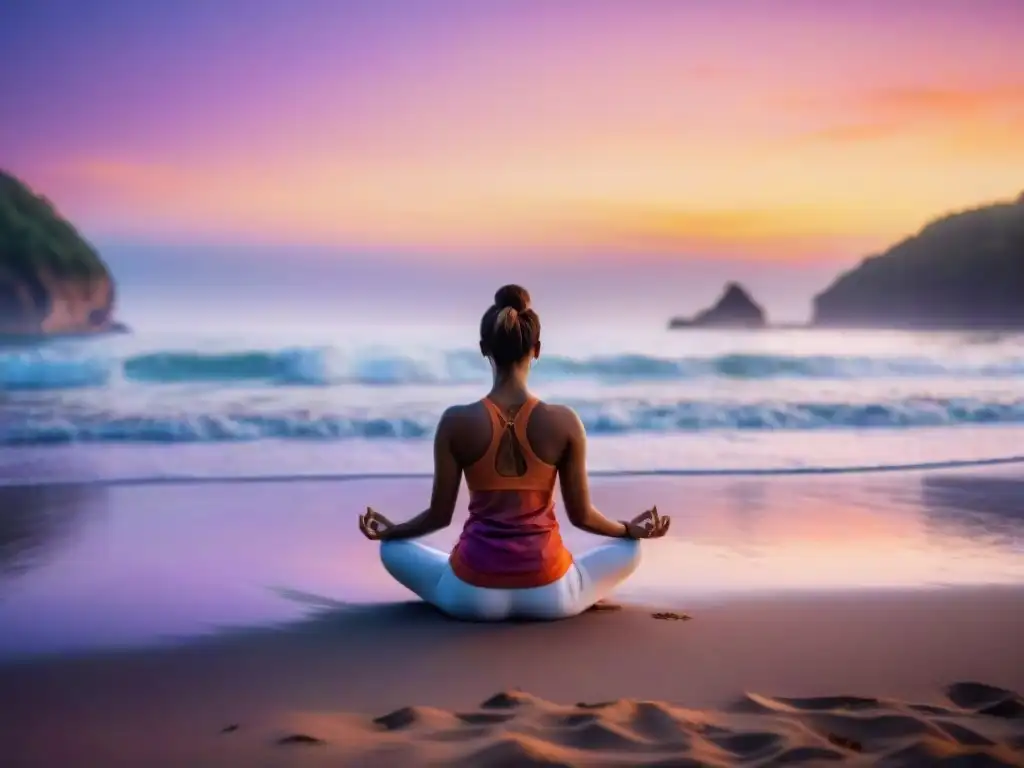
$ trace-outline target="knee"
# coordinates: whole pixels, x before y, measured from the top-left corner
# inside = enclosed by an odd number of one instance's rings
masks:
[[[615,545],[621,548],[623,552],[623,557],[631,562],[640,563],[640,540],[636,539],[624,539],[615,543]]]
[[[408,547],[408,541],[398,540],[396,541],[384,541],[380,543],[380,559],[385,568],[388,572],[393,574],[398,564],[403,558],[403,553]]]
[[[641,561],[641,543],[639,540],[627,539],[616,542],[616,546],[620,547],[623,566],[631,572],[637,568]]]

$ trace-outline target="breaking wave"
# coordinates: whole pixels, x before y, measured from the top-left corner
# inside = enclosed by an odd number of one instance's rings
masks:
[[[120,380],[143,384],[219,383],[225,385],[325,386],[350,383],[377,386],[474,383],[488,379],[490,370],[479,354],[463,350],[416,357],[392,352],[365,352],[350,355],[329,347],[298,347],[269,350],[241,350],[213,353],[167,350],[119,357],[83,354],[82,350],[46,348],[0,352],[0,390],[8,391],[73,389],[101,387]],[[981,364],[952,363],[935,357],[814,355],[808,356],[732,354],[709,357],[666,358],[636,353],[582,358],[545,355],[536,366],[535,377],[541,381],[583,379],[623,382],[682,381],[716,378],[738,380],[781,379],[840,380],[927,377],[1024,378],[1024,358]]]
[[[338,441],[349,439],[420,439],[432,436],[439,413],[407,406],[373,412],[366,409],[319,413],[303,410],[263,410],[226,407],[220,410],[138,412],[77,406],[73,408],[21,407],[0,409],[0,446],[86,442],[131,443],[178,443],[251,441],[264,439]],[[765,431],[864,430],[942,427],[965,425],[1024,425],[1024,399],[988,400],[973,398],[915,398],[859,403],[835,402],[768,401],[755,403],[706,400],[683,400],[667,403],[621,399],[573,402],[590,434],[689,433],[708,431],[761,432]]]

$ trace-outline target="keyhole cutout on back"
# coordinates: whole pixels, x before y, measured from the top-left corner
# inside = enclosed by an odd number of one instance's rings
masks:
[[[495,458],[495,470],[501,477],[523,477],[527,471],[527,465],[525,456],[514,427],[514,422],[502,415],[503,425],[503,433],[499,443]]]

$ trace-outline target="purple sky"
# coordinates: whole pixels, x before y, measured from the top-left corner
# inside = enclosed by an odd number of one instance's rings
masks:
[[[0,48],[14,65],[0,68],[0,163],[56,202],[134,285],[189,281],[202,286],[241,273],[277,286],[283,259],[308,264],[302,270],[387,296],[465,284],[490,284],[493,274],[526,275],[579,299],[614,300],[628,284],[637,309],[689,309],[728,276],[747,280],[788,317],[803,314],[811,293],[837,269],[903,236],[943,211],[1015,195],[1024,183],[1024,3],[1014,0],[694,2],[666,0],[490,0],[242,1],[12,0],[0,9]]]

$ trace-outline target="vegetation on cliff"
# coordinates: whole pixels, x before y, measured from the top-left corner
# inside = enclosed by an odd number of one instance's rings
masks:
[[[0,171],[0,333],[75,333],[103,330],[109,325],[114,296],[113,285],[106,267],[97,253],[55,209],[49,201],[33,193],[31,189],[13,175]]]
[[[925,226],[919,233],[899,243],[882,254],[865,259],[858,267],[844,274],[814,300],[814,325],[823,326],[872,327],[919,329],[1003,329],[1024,328],[1024,195],[1014,202],[990,205],[945,216]]]

